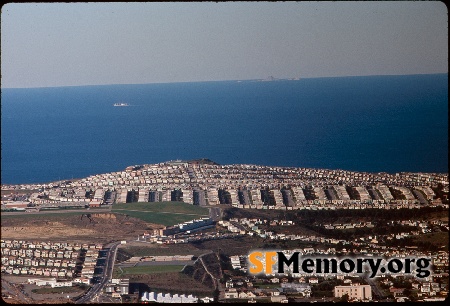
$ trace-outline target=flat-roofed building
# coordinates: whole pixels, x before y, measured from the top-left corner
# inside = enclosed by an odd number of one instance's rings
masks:
[[[306,199],[302,188],[300,187],[292,187],[292,189],[294,196],[296,200],[296,205],[300,205],[302,203],[300,202],[306,201]]]
[[[162,192],[161,201],[164,202],[171,201],[171,190],[163,190]]]
[[[117,203],[126,203],[128,191],[126,188],[124,188],[117,191]]]
[[[186,203],[193,204],[193,191],[188,189],[182,189],[181,191],[183,195],[182,194],[183,202]]]
[[[138,202],[149,202],[149,189],[147,188],[139,188],[139,191]]]
[[[274,196],[275,204],[277,206],[284,206],[283,199],[281,192],[279,189],[272,189],[271,192],[272,192]]]
[[[237,205],[240,204],[238,193],[238,191],[234,189],[230,189],[229,192],[231,199],[231,204]]]
[[[350,200],[350,197],[345,187],[340,185],[333,185],[333,189],[335,190],[339,200],[343,200],[348,201]]]
[[[211,205],[219,205],[220,203],[218,195],[218,190],[215,188],[210,188],[207,190],[208,204]]]
[[[360,200],[363,202],[371,200],[371,196],[370,195],[365,187],[357,186],[355,188],[358,193],[360,197]]]
[[[261,197],[261,192],[258,188],[257,190],[252,189],[250,192],[251,197],[253,205],[262,205],[263,203]]]
[[[349,299],[364,300],[372,300],[372,293],[370,285],[351,284],[353,285],[347,286],[335,286],[334,291],[334,296],[337,297],[341,297],[345,295],[348,295]]]

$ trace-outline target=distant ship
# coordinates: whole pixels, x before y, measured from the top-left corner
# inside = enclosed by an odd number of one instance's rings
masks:
[[[129,104],[125,103],[115,103],[114,106],[123,106],[121,107],[125,106],[129,106]]]

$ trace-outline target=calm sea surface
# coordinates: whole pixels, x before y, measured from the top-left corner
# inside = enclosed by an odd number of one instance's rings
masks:
[[[221,164],[245,163],[250,164],[337,169],[372,172],[448,172],[448,74],[433,75],[385,76],[305,79],[293,81],[252,82],[244,81],[127,85],[93,86],[23,89],[1,89],[1,184],[42,182],[85,177],[89,175],[121,170],[130,165],[161,162],[177,159],[208,158]],[[131,107],[113,107],[116,102],[129,103]]]

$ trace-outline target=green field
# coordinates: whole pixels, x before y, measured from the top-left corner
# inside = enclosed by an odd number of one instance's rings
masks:
[[[112,212],[125,214],[142,220],[151,223],[166,225],[172,225],[208,216],[208,209],[180,202],[155,202],[151,203],[147,202],[143,203],[135,203],[117,204],[113,205]]]
[[[126,267],[116,268],[118,269],[114,271],[116,272],[118,276],[123,275],[128,275],[133,274],[131,275],[142,274],[163,273],[175,272],[179,272],[183,269],[184,265],[148,265],[146,266]]]

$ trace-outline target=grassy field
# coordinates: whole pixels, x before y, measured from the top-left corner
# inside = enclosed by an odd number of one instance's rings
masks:
[[[201,207],[188,204],[181,202],[134,202],[136,203],[116,204],[113,207],[113,211],[125,209],[126,210],[149,211],[157,212],[178,213],[200,215],[208,215],[208,209]]]
[[[153,203],[137,203],[115,204],[112,209],[112,212],[126,214],[132,217],[138,218],[146,222],[165,225],[172,225],[188,221],[199,218],[208,216],[208,209],[184,203],[180,202],[155,202]]]
[[[175,272],[179,272],[183,269],[184,265],[147,265],[147,266],[125,267],[119,268],[114,272],[118,274],[118,276],[124,275],[128,275],[133,274],[131,275],[142,274],[162,273]]]

